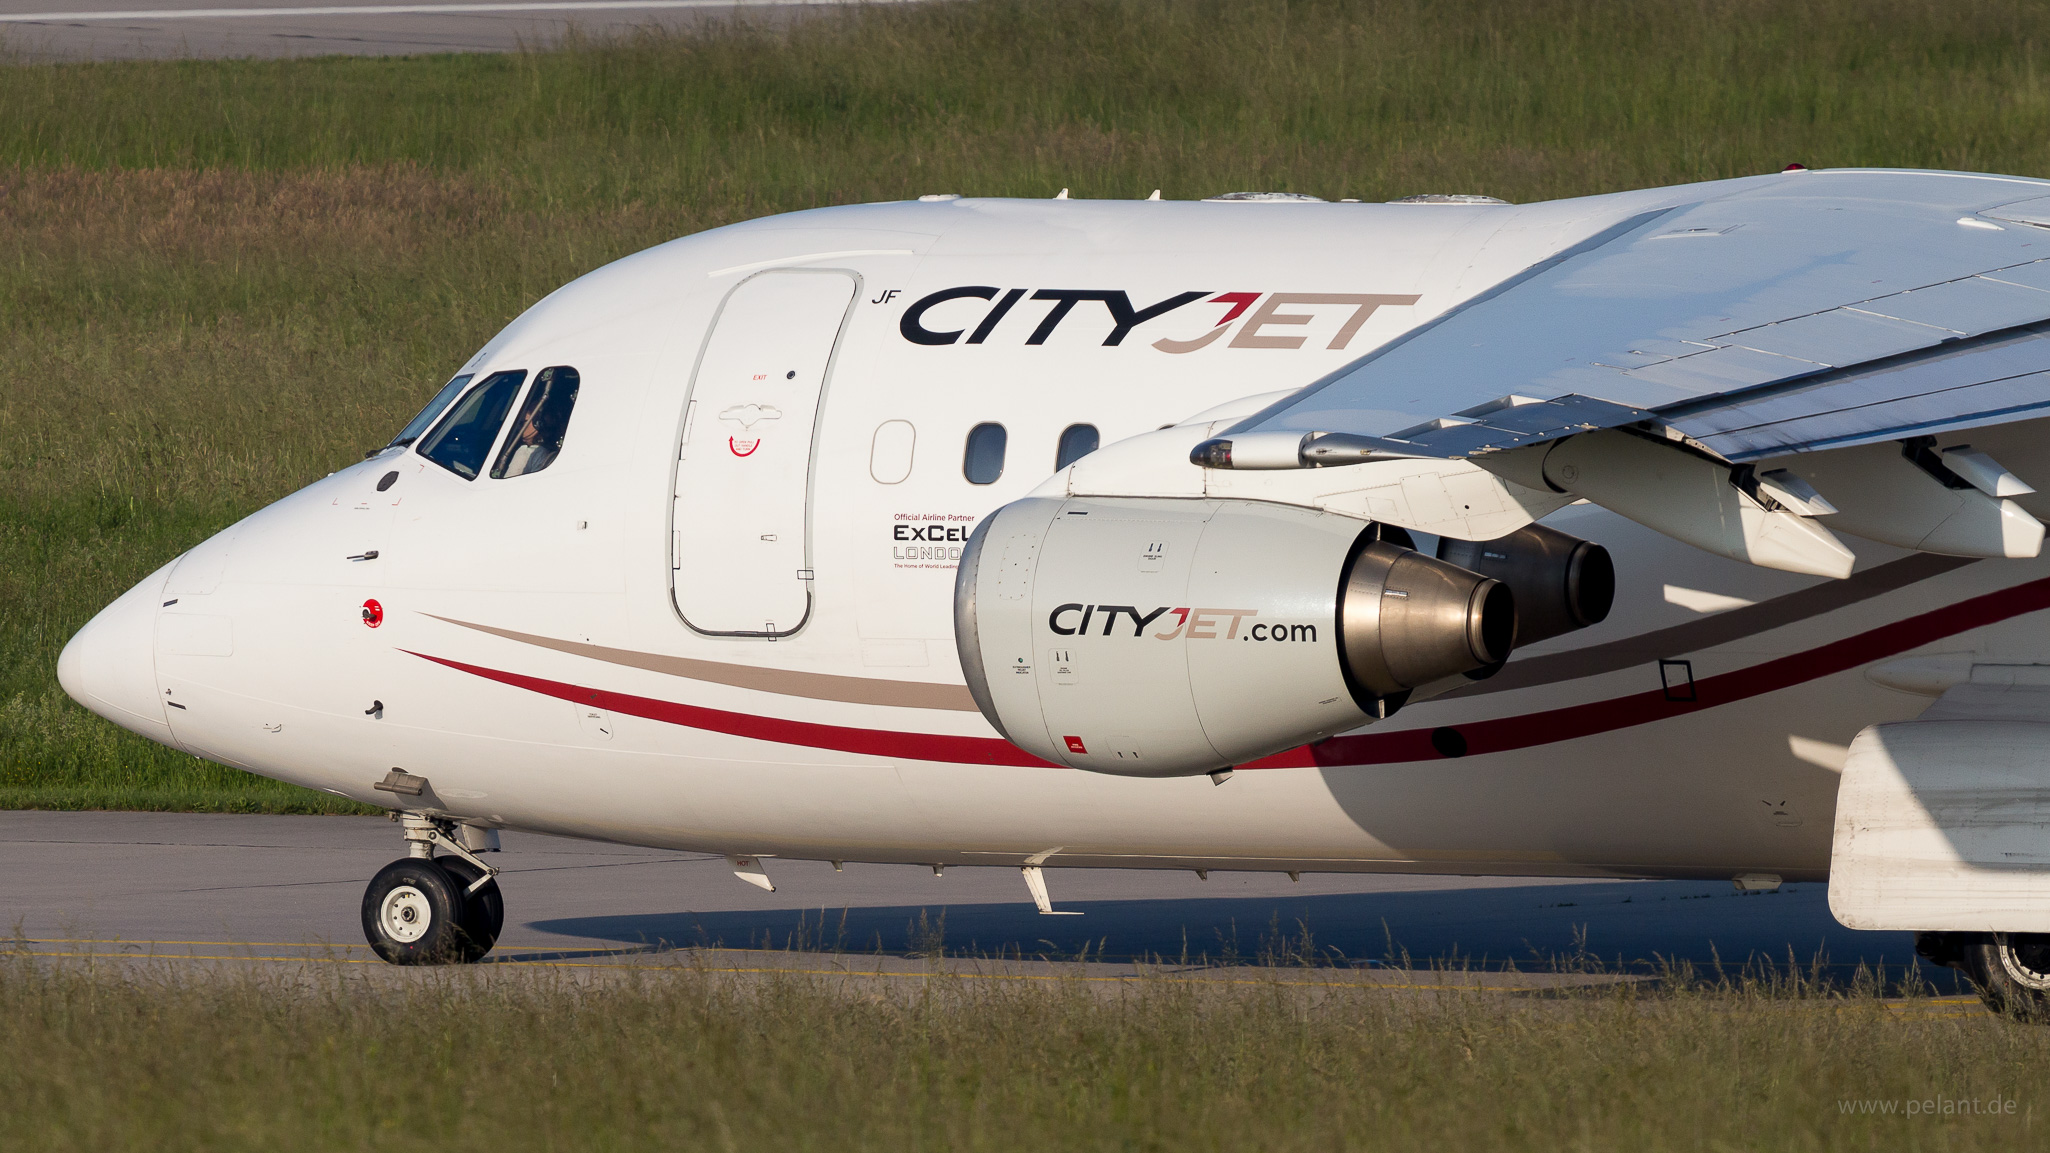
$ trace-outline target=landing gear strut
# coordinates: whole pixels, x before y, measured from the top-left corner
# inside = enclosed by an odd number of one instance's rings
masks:
[[[495,835],[486,830],[468,830],[450,820],[407,813],[399,816],[412,853],[380,869],[365,891],[360,913],[367,941],[386,961],[400,965],[470,963],[481,959],[495,943],[503,923],[504,903],[495,879],[498,869],[486,864],[465,841],[486,842],[495,849]],[[451,856],[435,858],[436,848],[445,849]]]
[[[1971,980],[1989,1009],[2019,1021],[2041,1024],[2050,1023],[2050,934],[1944,933],[1929,932],[1917,934],[1916,951],[1931,962],[1959,969]]]

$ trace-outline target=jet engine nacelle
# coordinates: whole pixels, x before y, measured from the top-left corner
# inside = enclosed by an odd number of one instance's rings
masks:
[[[1281,505],[1216,500],[1032,498],[1007,505],[985,520],[964,550],[956,583],[956,633],[965,677],[984,715],[1013,743],[1045,760],[1081,769],[1136,776],[1186,776],[1244,763],[1384,717],[1415,687],[1497,663],[1507,657],[1516,630],[1513,597],[1504,583],[1380,539],[1376,526],[1333,514]]]
[[[1495,540],[1477,542],[1441,537],[1436,555],[1441,560],[1501,581],[1512,589],[1517,609],[1516,646],[1526,645],[1602,622],[1612,606],[1616,587],[1615,567],[1607,550],[1599,545],[1535,523]]]

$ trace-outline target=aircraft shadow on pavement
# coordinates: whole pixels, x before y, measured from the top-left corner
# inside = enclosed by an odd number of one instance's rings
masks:
[[[1430,963],[1533,969],[1594,960],[1607,967],[1653,968],[1662,960],[1736,969],[1755,957],[1807,968],[1819,960],[1835,972],[1882,961],[1890,970],[1914,962],[1912,933],[1853,932],[1830,917],[1823,884],[1798,884],[1774,893],[1738,894],[1722,883],[1675,881],[1319,895],[1290,898],[1208,898],[1078,902],[1056,906],[1083,916],[1041,917],[1029,903],[863,907],[846,909],[689,912],[568,918],[532,922],[537,931],[607,942],[831,951],[1003,956],[1207,962]]]

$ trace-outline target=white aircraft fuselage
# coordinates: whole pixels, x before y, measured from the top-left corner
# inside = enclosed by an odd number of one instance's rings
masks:
[[[203,758],[353,799],[482,825],[741,856],[949,864],[1697,878],[1827,876],[1841,759],[1859,730],[1922,711],[1913,670],[1952,660],[2027,663],[2049,653],[2050,559],[1970,561],[1859,543],[1857,573],[1842,582],[1767,570],[1709,555],[1588,503],[1518,512],[1464,462],[1387,460],[1327,469],[1206,475],[1187,456],[1209,434],[1676,192],[1650,191],[1531,205],[933,199],[798,212],[688,236],[597,270],[536,304],[462,367],[471,379],[569,366],[581,382],[558,458],[528,475],[467,476],[399,444],[315,482],[174,559],[108,608],[67,649],[59,672],[72,696],[125,727]],[[1387,719],[1212,776],[1131,777],[1049,764],[1003,739],[965,688],[953,623],[956,569],[971,532],[997,508],[1030,495],[1175,495],[1288,504],[1357,489],[1356,515],[1431,536],[1492,539],[1530,519],[1607,547],[1618,574],[1614,608],[1601,623],[1520,649],[1498,675],[1416,698]],[[1974,437],[2024,477],[2047,467],[2035,422]],[[1201,623],[1220,644],[1268,643],[1261,619],[1228,610]],[[1091,425],[1103,448],[1057,469],[1064,431]],[[394,767],[426,783],[417,797],[377,789]]]

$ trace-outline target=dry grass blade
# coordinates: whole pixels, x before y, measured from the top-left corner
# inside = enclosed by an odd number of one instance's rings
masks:
[[[1293,986],[1148,979],[1113,987],[937,978],[879,986],[856,977],[724,974],[689,962],[595,983],[557,971],[231,973],[74,967],[0,958],[0,1046],[32,1058],[0,1064],[0,1142],[12,1147],[495,1149],[557,1139],[574,1147],[941,1149],[1396,1149],[2009,1148],[2028,1141],[2049,1034],[1979,1015],[1898,1014],[1868,991],[1821,1002],[1762,987],[1709,986],[1678,993],[1626,989],[1540,1001],[1455,990],[1420,997],[1361,987],[1312,997]],[[1993,1115],[1912,1118],[1860,1105],[1915,1100],[1993,1102]]]

